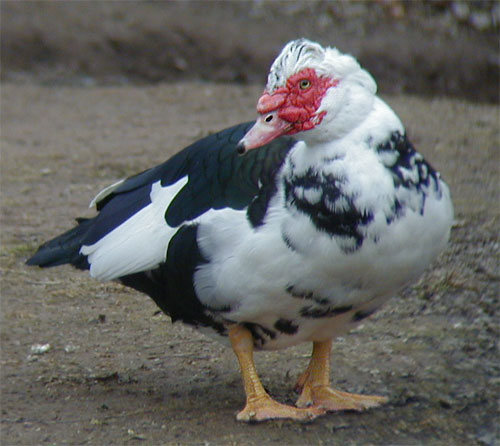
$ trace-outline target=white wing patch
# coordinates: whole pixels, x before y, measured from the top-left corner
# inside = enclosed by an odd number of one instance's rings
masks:
[[[89,246],[83,245],[80,252],[88,257],[91,276],[100,280],[111,280],[126,275],[154,268],[165,260],[169,242],[177,230],[166,223],[165,213],[170,203],[177,194],[188,182],[188,177],[186,176],[169,186],[163,188],[160,181],[153,184],[150,192],[151,203],[142,209],[94,244]]]

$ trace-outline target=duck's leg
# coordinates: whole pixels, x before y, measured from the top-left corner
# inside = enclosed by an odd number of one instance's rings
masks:
[[[309,364],[306,370],[299,378],[296,384],[296,389],[301,393],[296,405],[301,408],[308,407],[315,407],[322,408],[328,411],[352,410],[361,411],[370,408],[375,407],[387,402],[387,398],[379,396],[361,395],[348,393],[335,390],[330,387],[330,361],[332,340],[313,343],[313,353]]]
[[[310,420],[326,412],[323,409],[310,407],[301,409],[294,407],[281,404],[272,399],[263,387],[258,376],[253,359],[253,339],[249,330],[242,326],[238,325],[232,325],[229,330],[229,337],[234,351],[238,359],[240,365],[246,396],[246,406],[237,416],[238,420],[250,422],[251,421],[262,421],[270,419],[284,418],[300,420]]]

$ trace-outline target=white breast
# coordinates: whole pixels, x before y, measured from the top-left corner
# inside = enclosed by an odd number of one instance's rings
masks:
[[[357,310],[380,305],[402,287],[418,277],[443,249],[448,239],[453,213],[447,186],[443,182],[439,193],[428,190],[423,213],[418,209],[408,208],[401,218],[388,223],[386,213],[394,199],[394,183],[382,164],[373,156],[361,153],[367,148],[351,151],[349,156],[331,162],[324,170],[332,174],[337,169],[351,181],[348,186],[356,198],[356,205],[373,211],[374,219],[366,229],[362,247],[351,252],[346,251],[346,240],[317,229],[306,214],[285,206],[283,184],[270,204],[264,225],[252,229],[243,211],[214,211],[200,219],[199,241],[203,254],[211,261],[199,268],[195,275],[196,290],[202,302],[212,307],[230,307],[231,311],[223,316],[233,321],[252,322],[272,330],[278,318],[293,321],[300,327],[295,335],[280,335],[264,344],[266,349],[282,348],[305,341],[327,339],[338,335],[352,327],[352,315]],[[352,306],[353,310],[335,317],[318,319],[300,317],[302,309],[310,302],[292,296],[285,290],[293,285],[329,301],[330,305],[340,307]],[[286,166],[281,174],[286,175]]]

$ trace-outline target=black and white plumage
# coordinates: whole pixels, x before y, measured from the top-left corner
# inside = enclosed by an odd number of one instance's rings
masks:
[[[449,236],[453,211],[448,188],[437,173],[412,146],[398,117],[376,94],[376,84],[370,75],[350,56],[303,39],[288,43],[271,68],[266,89],[258,104],[259,118],[256,123],[240,124],[196,142],[161,165],[110,186],[93,200],[99,213],[92,219],[80,220],[77,227],[47,243],[27,262],[32,265],[51,266],[67,263],[89,271],[98,280],[116,280],[151,296],[161,309],[172,317],[225,338],[231,325],[244,326],[251,334],[255,348],[280,349],[306,341],[321,342],[335,338],[377,310],[385,301],[405,285],[416,279],[444,248]]]

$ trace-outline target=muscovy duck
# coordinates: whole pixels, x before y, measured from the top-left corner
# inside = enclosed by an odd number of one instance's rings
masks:
[[[397,115],[376,94],[376,83],[353,57],[302,38],[288,43],[271,66],[265,91],[257,103],[258,121],[237,125],[204,138],[184,149],[163,164],[107,187],[93,201],[99,213],[93,218],[79,220],[76,227],[41,246],[27,264],[45,267],[68,263],[90,271],[91,276],[101,280],[117,280],[152,297],[156,304],[175,321],[180,320],[230,343],[240,363],[247,403],[237,416],[239,420],[254,421],[278,418],[311,419],[328,411],[369,409],[386,401],[384,397],[349,394],[330,388],[330,355],[332,340],[375,312],[390,297],[421,274],[447,244],[454,213],[447,185],[411,144]],[[312,358],[295,386],[301,393],[295,407],[278,403],[267,394],[258,377],[253,360],[254,349],[281,349],[304,342],[313,342]]]

